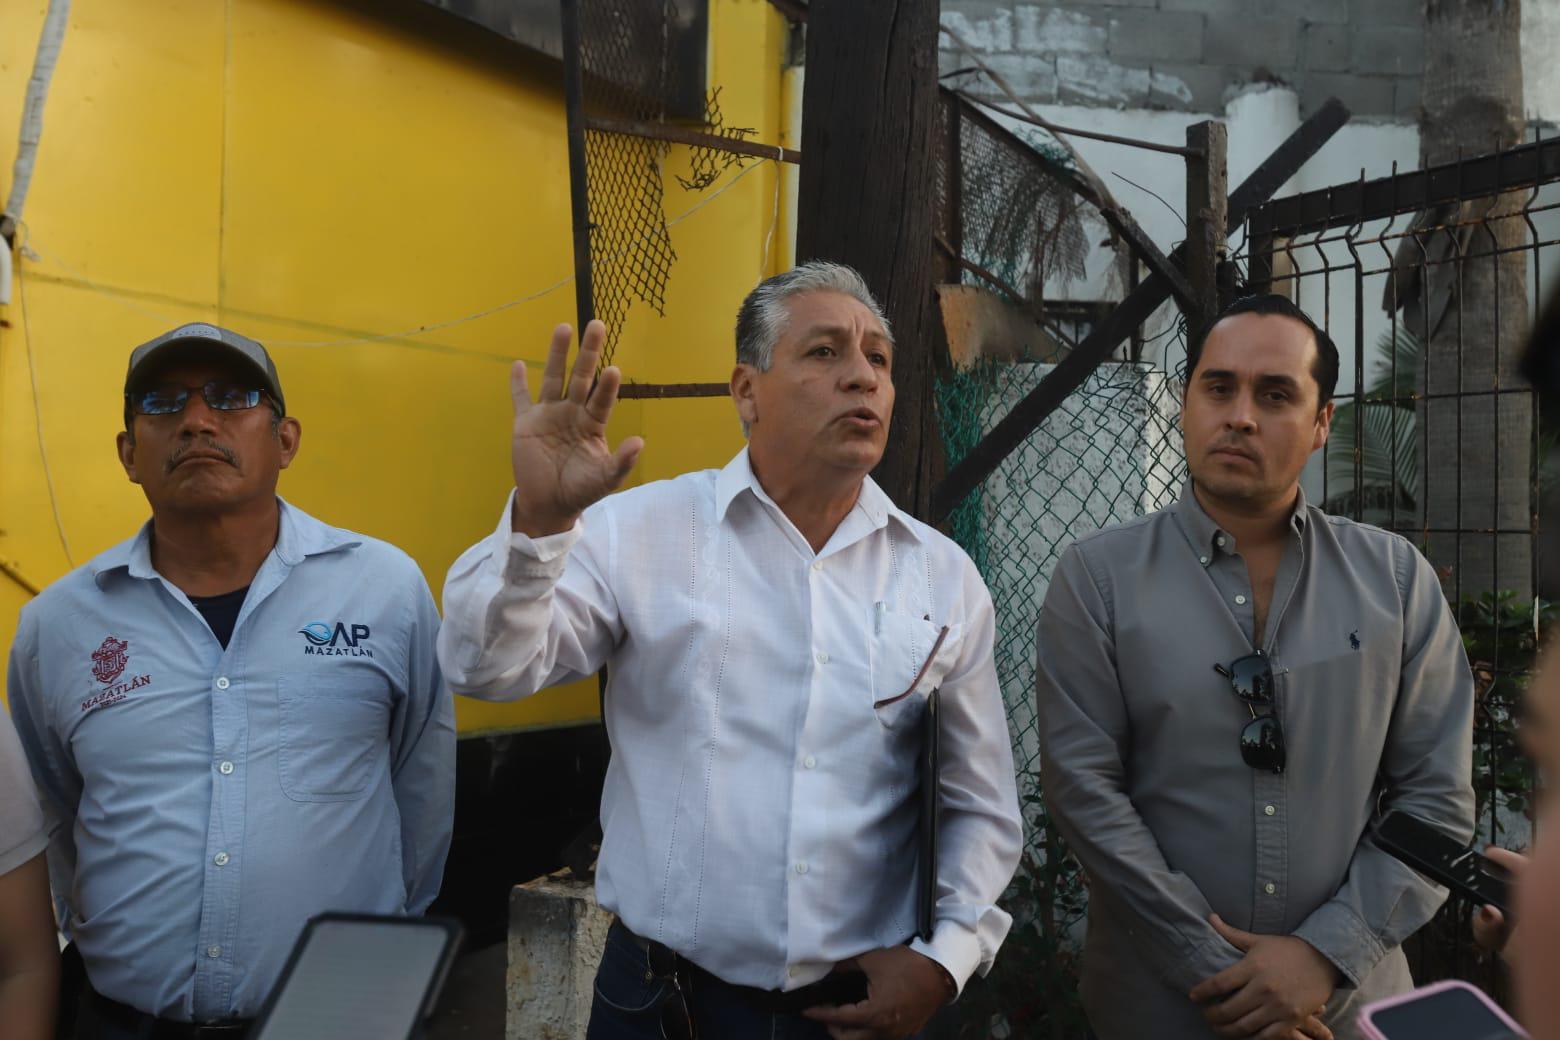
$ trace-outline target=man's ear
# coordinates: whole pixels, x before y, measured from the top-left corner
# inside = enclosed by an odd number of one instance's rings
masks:
[[[730,393],[744,427],[749,427],[758,420],[758,411],[756,399],[756,383],[760,374],[755,367],[747,364],[738,364],[733,371],[730,382]]]
[[[122,431],[117,434],[116,441],[117,454],[130,482],[137,484],[141,483],[137,474],[134,457],[135,445],[133,434],[128,431]]]
[[[280,469],[286,469],[294,459],[299,449],[301,441],[301,423],[294,417],[284,417],[279,423],[276,431],[280,446]]]
[[[1330,433],[1330,426],[1335,410],[1336,402],[1331,400],[1318,411],[1312,449],[1313,452],[1321,448],[1326,443]]]

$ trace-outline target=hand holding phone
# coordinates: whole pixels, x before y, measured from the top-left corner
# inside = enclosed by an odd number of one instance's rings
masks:
[[[1402,811],[1392,811],[1376,829],[1376,840],[1386,851],[1420,873],[1481,906],[1494,906],[1509,921],[1511,917],[1511,873],[1474,849],[1462,843],[1427,821]]]
[[[1475,943],[1484,952],[1501,954],[1509,960],[1508,947],[1514,931],[1512,924],[1500,910],[1488,905],[1482,905],[1472,915],[1471,924]],[[1525,854],[1493,846],[1485,849],[1485,855],[1498,866],[1504,868],[1514,879],[1519,878],[1528,861]]]

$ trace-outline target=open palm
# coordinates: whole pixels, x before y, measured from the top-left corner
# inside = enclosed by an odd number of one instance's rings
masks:
[[[613,451],[607,443],[606,429],[622,378],[616,366],[608,366],[592,384],[605,339],[605,326],[598,320],[587,324],[572,372],[565,378],[572,327],[560,324],[553,332],[538,400],[531,402],[525,362],[516,362],[511,369],[511,391],[515,413],[511,450],[516,495],[512,518],[512,529],[536,537],[568,530],[588,506],[621,487],[644,445],[641,437],[628,437]]]

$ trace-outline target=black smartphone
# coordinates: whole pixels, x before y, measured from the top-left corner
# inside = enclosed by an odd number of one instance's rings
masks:
[[[420,1035],[459,948],[462,927],[453,919],[329,913],[314,917],[307,923],[251,1034],[251,1040],[414,1040]]]
[[[1427,821],[1402,811],[1393,811],[1384,818],[1376,830],[1376,839],[1383,849],[1420,873],[1475,903],[1494,907],[1510,918],[1510,875],[1505,869],[1492,862],[1474,847],[1465,845]]]

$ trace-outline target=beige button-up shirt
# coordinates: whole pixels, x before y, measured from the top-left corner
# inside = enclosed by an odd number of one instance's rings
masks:
[[[1242,762],[1238,734],[1252,716],[1216,668],[1254,651],[1254,606],[1250,579],[1234,536],[1220,529],[1197,503],[1189,483],[1180,500],[1165,510],[1079,539],[1058,562],[1039,625],[1038,703],[1045,804],[1087,871],[1092,887],[1081,993],[1101,1040],[1204,1038],[1212,1035],[1186,992],[1241,957],[1207,922],[1213,911],[1240,929],[1305,938],[1337,967],[1346,981],[1329,1004],[1328,1023],[1340,1037],[1350,1036],[1361,1004],[1411,986],[1400,943],[1433,916],[1446,894],[1380,849],[1368,834],[1374,821],[1393,808],[1413,812],[1467,838],[1473,832],[1474,800],[1471,784],[1472,677],[1452,615],[1430,564],[1402,537],[1309,508],[1300,495],[1270,605],[1263,648],[1272,657],[1277,705],[1288,747],[1285,773],[1256,771]]]

